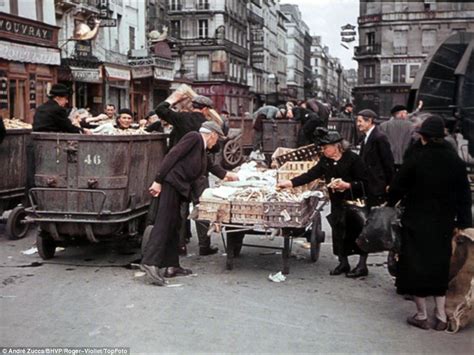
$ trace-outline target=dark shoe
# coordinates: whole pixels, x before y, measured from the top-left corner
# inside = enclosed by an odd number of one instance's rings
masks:
[[[165,272],[164,275],[165,278],[171,278],[179,276],[187,276],[192,274],[192,270],[188,269],[185,269],[181,267],[168,267]]]
[[[218,248],[216,247],[211,246],[207,247],[200,247],[199,250],[199,255],[202,256],[206,256],[215,254],[218,252]]]
[[[440,320],[436,317],[435,318],[435,323],[433,327],[434,330],[439,331],[444,331],[446,330],[448,326],[447,322],[444,322]]]
[[[344,273],[346,273],[350,271],[350,265],[348,264],[343,264],[341,263],[337,265],[336,268],[330,271],[330,275],[340,275]]]
[[[426,319],[417,319],[415,314],[414,316],[410,317],[407,318],[407,323],[415,327],[422,329],[427,330],[430,328],[428,324],[428,320]]]
[[[186,256],[187,254],[187,249],[186,245],[181,245],[183,246],[179,246],[179,256]]]
[[[140,264],[140,269],[144,272],[145,272],[150,281],[154,284],[160,286],[164,286],[166,282],[162,276],[161,275],[158,267],[151,265]]]
[[[346,277],[351,278],[356,278],[366,276],[368,275],[368,271],[367,267],[357,267],[355,268],[346,274]]]

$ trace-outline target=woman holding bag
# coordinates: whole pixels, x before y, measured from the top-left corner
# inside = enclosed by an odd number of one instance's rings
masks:
[[[346,216],[346,210],[345,205],[346,201],[364,197],[365,186],[367,182],[367,173],[361,158],[356,154],[343,148],[342,137],[337,131],[329,131],[324,128],[318,128],[316,144],[320,145],[323,155],[318,164],[305,173],[290,180],[282,180],[276,185],[281,188],[288,188],[300,186],[319,178],[324,178],[328,185],[331,204],[331,214],[327,217],[332,227],[333,253],[338,256],[339,264],[331,271],[329,275],[339,275],[345,273],[347,277],[355,277],[366,276],[368,272],[366,261],[368,256],[360,250],[355,243],[361,228],[352,228]],[[359,264],[351,271],[348,255],[360,254]]]

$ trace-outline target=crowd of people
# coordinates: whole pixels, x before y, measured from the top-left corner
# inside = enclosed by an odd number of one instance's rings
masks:
[[[332,229],[333,251],[339,262],[330,272],[331,276],[343,275],[352,278],[367,276],[369,272],[367,265],[368,254],[360,249],[355,241],[360,232],[348,216],[345,206],[357,198],[364,200],[368,209],[384,205],[402,205],[402,229],[396,283],[398,293],[414,296],[417,314],[407,319],[408,324],[428,330],[426,297],[434,296],[436,305],[434,330],[445,330],[447,325],[444,303],[448,282],[451,239],[454,230],[471,227],[471,194],[466,168],[449,139],[449,129],[441,117],[428,113],[422,123],[418,116],[409,116],[406,106],[398,105],[391,110],[391,119],[379,125],[377,114],[368,108],[353,114],[354,106],[349,103],[344,106],[341,116],[353,122],[361,137],[359,153],[352,151],[340,132],[327,129],[330,109],[316,99],[279,106],[264,105],[253,113],[254,149],[261,149],[263,124],[265,120],[291,119],[302,123],[298,138],[298,145],[317,143],[321,149],[321,158],[318,164],[302,175],[278,183],[279,188],[297,187],[319,178],[323,179],[328,186],[331,208],[328,220]],[[173,108],[185,98],[178,90],[137,123],[130,109],[122,108],[117,113],[114,105],[107,105],[103,114],[94,117],[85,109],[72,110],[68,117],[66,110],[69,92],[65,86],[56,83],[50,93],[51,99],[37,109],[32,130],[92,134],[105,134],[113,129],[126,129],[142,127],[148,131],[162,131],[164,124],[172,126],[169,151],[160,165],[155,180],[149,189],[156,211],[153,229],[140,266],[151,283],[161,286],[166,284],[165,278],[191,274],[192,270],[180,266],[179,255],[186,252],[185,241],[190,235],[188,216],[190,204],[197,204],[201,194],[209,185],[208,172],[224,180],[238,180],[237,174],[225,170],[210,159],[210,153],[225,134],[227,112],[223,113],[223,125],[209,119],[209,110],[213,108],[213,101],[203,95],[192,99],[192,111],[179,113]],[[211,246],[208,234],[209,223],[199,222],[197,228],[200,256],[216,254],[217,248]],[[356,267],[351,268],[348,257],[355,254],[360,256]]]

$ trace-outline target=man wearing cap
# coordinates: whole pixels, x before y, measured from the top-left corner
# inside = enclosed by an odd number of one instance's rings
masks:
[[[407,156],[389,188],[389,205],[394,206],[399,200],[403,201],[401,245],[397,267],[397,293],[414,296],[417,313],[407,319],[408,324],[423,329],[429,329],[426,301],[426,297],[434,295],[435,305],[435,321],[433,329],[443,332],[447,327],[447,319],[445,309],[445,295],[448,288],[453,230],[472,227],[471,196],[466,166],[449,144],[444,141],[445,131],[444,122],[440,116],[431,115],[422,124],[418,131],[421,137],[420,147]]]
[[[52,132],[75,133],[83,133],[90,134],[89,129],[82,129],[72,124],[65,109],[68,103],[68,99],[70,92],[66,86],[62,84],[54,84],[48,94],[49,100],[37,108],[34,116],[33,131],[38,132]]]
[[[160,197],[158,209],[158,219],[154,226],[142,260],[141,267],[152,283],[161,286],[165,284],[164,277],[171,277],[192,274],[191,270],[181,268],[179,261],[179,236],[178,229],[180,225],[180,213],[181,203],[191,200],[192,185],[205,174],[208,168],[208,155],[206,150],[211,149],[217,142],[219,137],[224,137],[222,130],[217,123],[210,121],[205,121],[198,132],[189,132],[172,148],[162,161],[155,180],[149,190],[154,197]],[[222,169],[217,176],[223,180],[226,176],[226,171]],[[159,267],[166,267],[165,273],[161,275]]]
[[[369,109],[366,109],[359,112],[356,118],[356,122],[358,130],[363,133],[360,151],[360,155],[366,166],[368,171],[369,185],[368,192],[368,203],[370,207],[379,205],[385,202],[386,198],[386,190],[393,177],[394,171],[394,160],[390,145],[386,135],[379,130],[375,123],[377,116],[375,112]]]
[[[408,120],[408,112],[406,107],[402,105],[395,105],[391,110],[392,118],[388,121],[384,122],[380,124],[380,130],[386,135],[390,145],[394,160],[394,167],[395,171],[398,171],[403,161],[403,157],[407,149],[413,141],[413,135],[415,128],[414,124]]]
[[[263,143],[263,122],[265,119],[270,120],[285,118],[287,113],[286,105],[281,105],[278,107],[270,105],[266,105],[261,107],[253,113],[253,129],[254,133],[253,142],[253,150],[261,150]]]
[[[150,111],[145,117],[144,119],[140,121],[140,125],[145,127],[146,132],[163,132],[164,130],[160,120],[158,116],[155,111]]]

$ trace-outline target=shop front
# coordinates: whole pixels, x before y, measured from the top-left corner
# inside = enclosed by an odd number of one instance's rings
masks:
[[[246,86],[230,84],[197,84],[192,86],[197,94],[207,96],[213,100],[216,109],[219,113],[224,109],[228,111],[233,116],[239,116],[250,110],[250,99],[249,88]]]
[[[106,100],[105,104],[114,104],[117,109],[117,111],[123,108],[130,108],[130,85],[131,77],[130,68],[127,66],[123,66],[106,64],[104,65],[105,75],[105,96]]]
[[[31,124],[36,108],[47,100],[47,93],[52,85],[57,79],[57,68],[61,63],[60,52],[57,46],[58,32],[59,28],[54,26],[0,12],[0,115],[6,118],[15,117]]]

